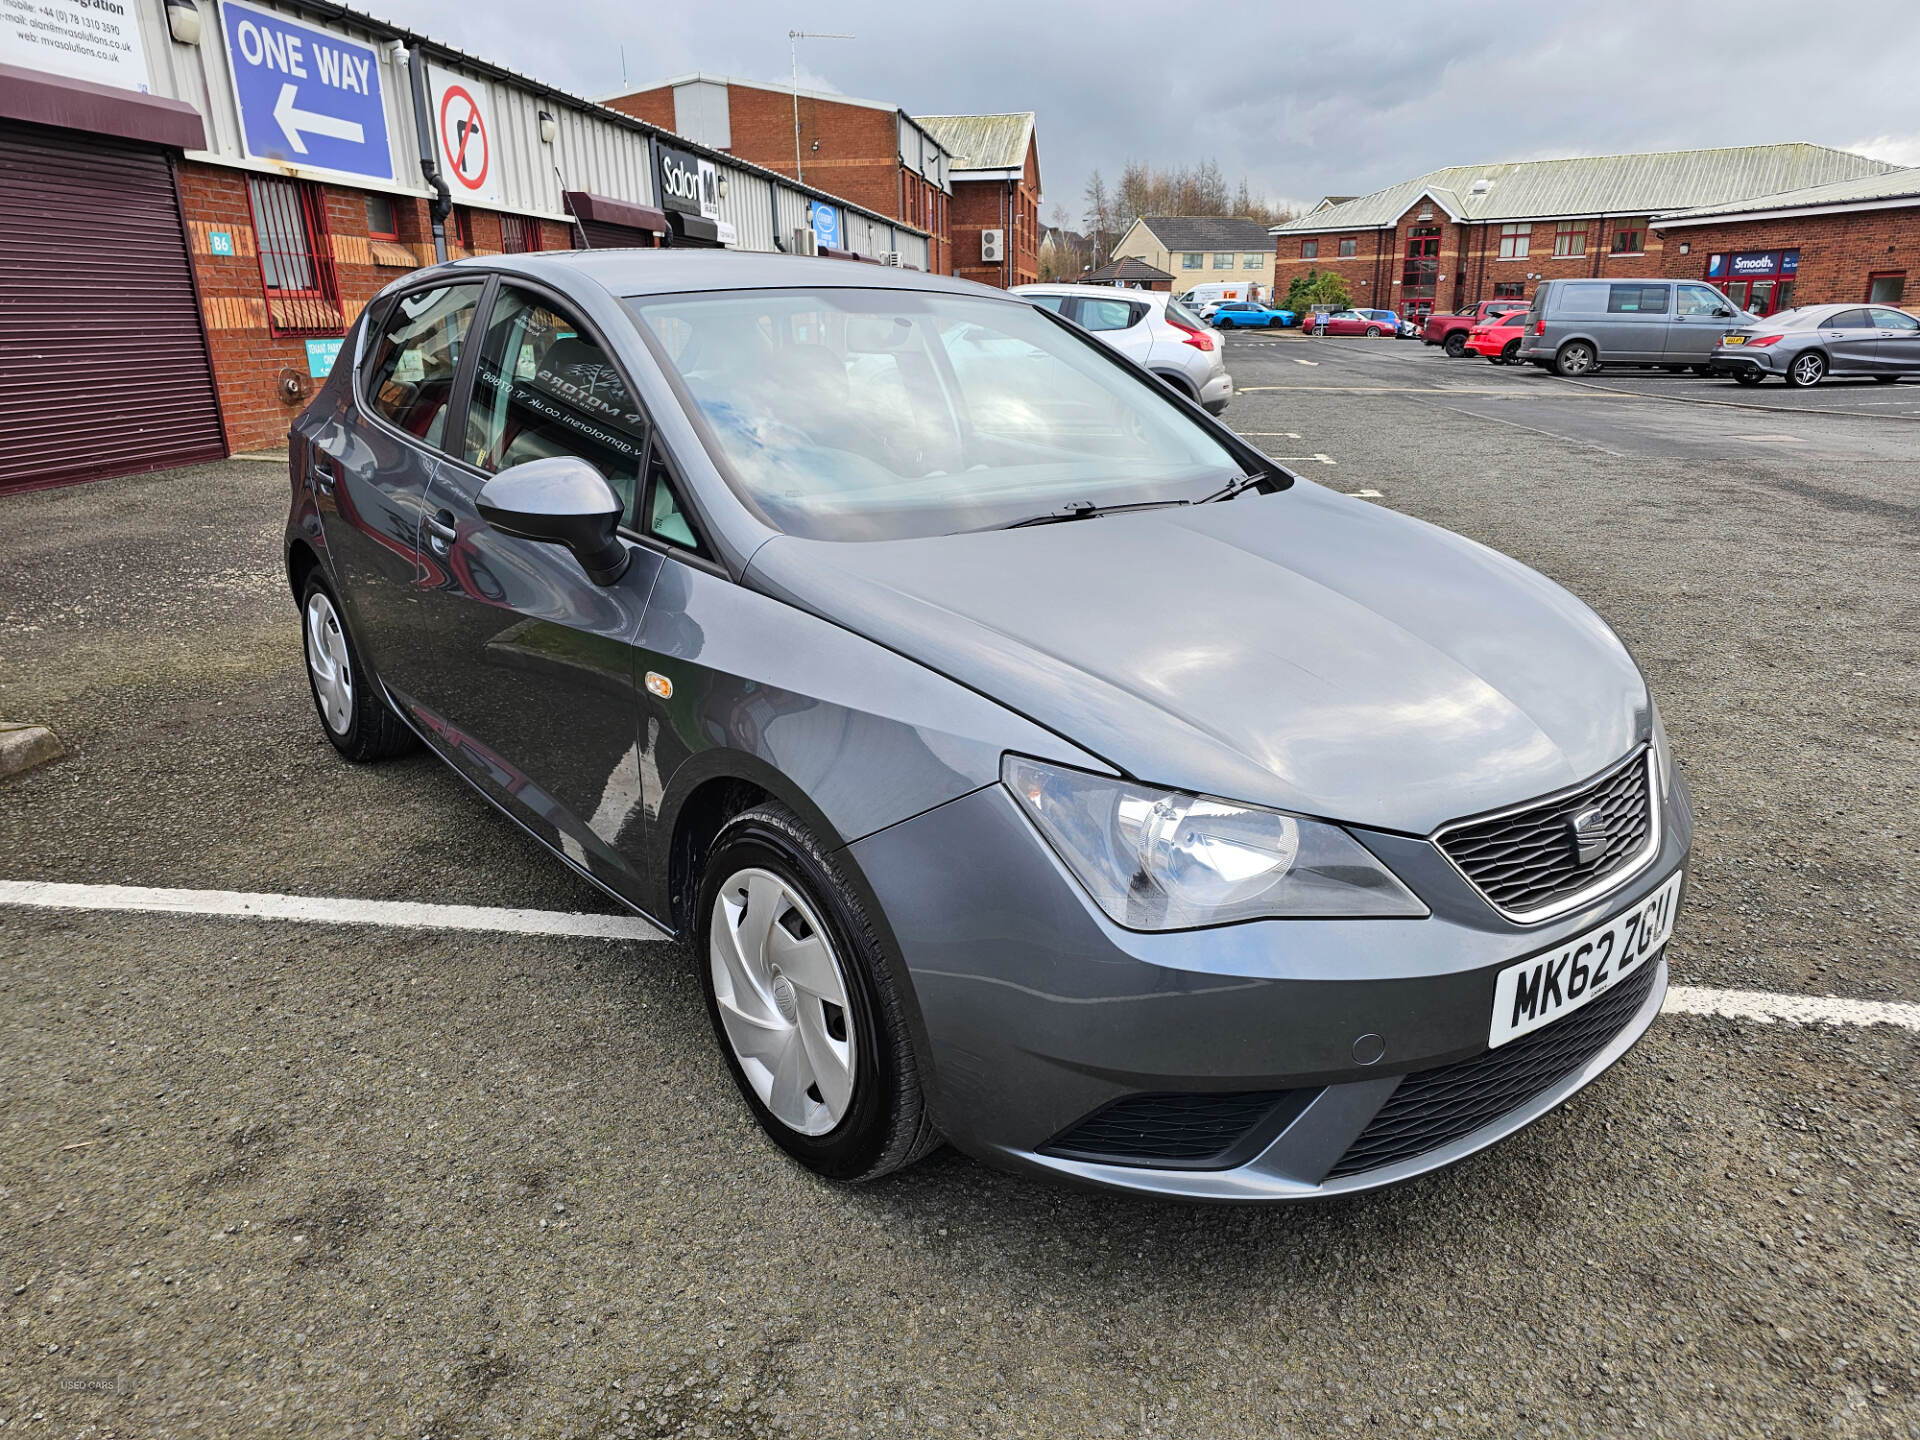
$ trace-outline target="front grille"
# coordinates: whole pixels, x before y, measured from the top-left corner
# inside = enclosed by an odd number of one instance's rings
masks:
[[[1513,1111],[1578,1070],[1604,1049],[1621,1031],[1648,998],[1658,966],[1657,955],[1642,963],[1639,971],[1592,1003],[1507,1045],[1455,1064],[1409,1074],[1325,1178],[1331,1180],[1388,1166],[1433,1151]]]
[[[1630,762],[1578,790],[1528,808],[1445,830],[1436,840],[1439,847],[1493,905],[1509,915],[1534,915],[1626,868],[1647,849],[1653,825],[1648,762],[1638,754]],[[1595,808],[1601,813],[1605,840],[1598,852],[1583,863],[1577,856],[1572,828],[1573,818]]]
[[[1107,1105],[1043,1148],[1049,1153],[1104,1163],[1175,1168],[1224,1168],[1250,1157],[1246,1152],[1264,1143],[1298,1113],[1318,1090],[1305,1090],[1187,1094],[1154,1094],[1131,1096]]]

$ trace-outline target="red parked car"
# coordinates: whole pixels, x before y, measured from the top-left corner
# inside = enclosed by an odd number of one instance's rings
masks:
[[[1437,313],[1428,317],[1421,336],[1426,345],[1442,345],[1449,358],[1457,358],[1466,353],[1468,336],[1473,328],[1508,312],[1525,312],[1531,303],[1522,297],[1479,302],[1464,313]]]
[[[1346,310],[1318,317],[1314,333],[1324,335],[1357,335],[1372,338],[1397,335],[1398,323],[1386,321],[1357,310]]]
[[[1518,363],[1518,356],[1528,311],[1520,310],[1502,315],[1475,326],[1469,331],[1465,343],[1465,349],[1484,356],[1495,364]]]

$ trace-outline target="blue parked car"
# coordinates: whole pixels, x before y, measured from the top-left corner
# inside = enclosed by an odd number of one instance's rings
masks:
[[[1215,308],[1209,319],[1216,328],[1245,327],[1271,328],[1292,326],[1296,320],[1293,312],[1271,308],[1251,302],[1228,301]]]

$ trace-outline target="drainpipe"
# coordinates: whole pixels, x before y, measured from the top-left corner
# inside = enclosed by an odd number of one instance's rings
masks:
[[[430,118],[425,57],[417,43],[409,55],[409,69],[422,176],[435,193],[430,208],[436,263],[447,262],[446,221],[452,210],[451,193],[439,170]]]

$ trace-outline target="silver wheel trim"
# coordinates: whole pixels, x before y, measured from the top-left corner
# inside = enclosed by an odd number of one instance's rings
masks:
[[[1591,368],[1592,361],[1591,352],[1584,346],[1570,347],[1565,368],[1572,374],[1584,374]]]
[[[1796,360],[1793,367],[1796,376],[1804,385],[1816,382],[1824,374],[1824,364],[1817,355],[1807,354]]]
[[[354,701],[351,667],[345,638],[340,622],[328,597],[317,591],[309,600],[305,614],[305,645],[307,662],[324,721],[334,734],[344,736],[351,727]]]
[[[730,875],[717,894],[710,924],[709,961],[716,1003],[732,1052],[761,1103],[787,1128],[809,1136],[825,1135],[840,1123],[851,1100],[856,1074],[856,1051],[844,973],[824,926],[801,893],[767,869],[749,868]]]

